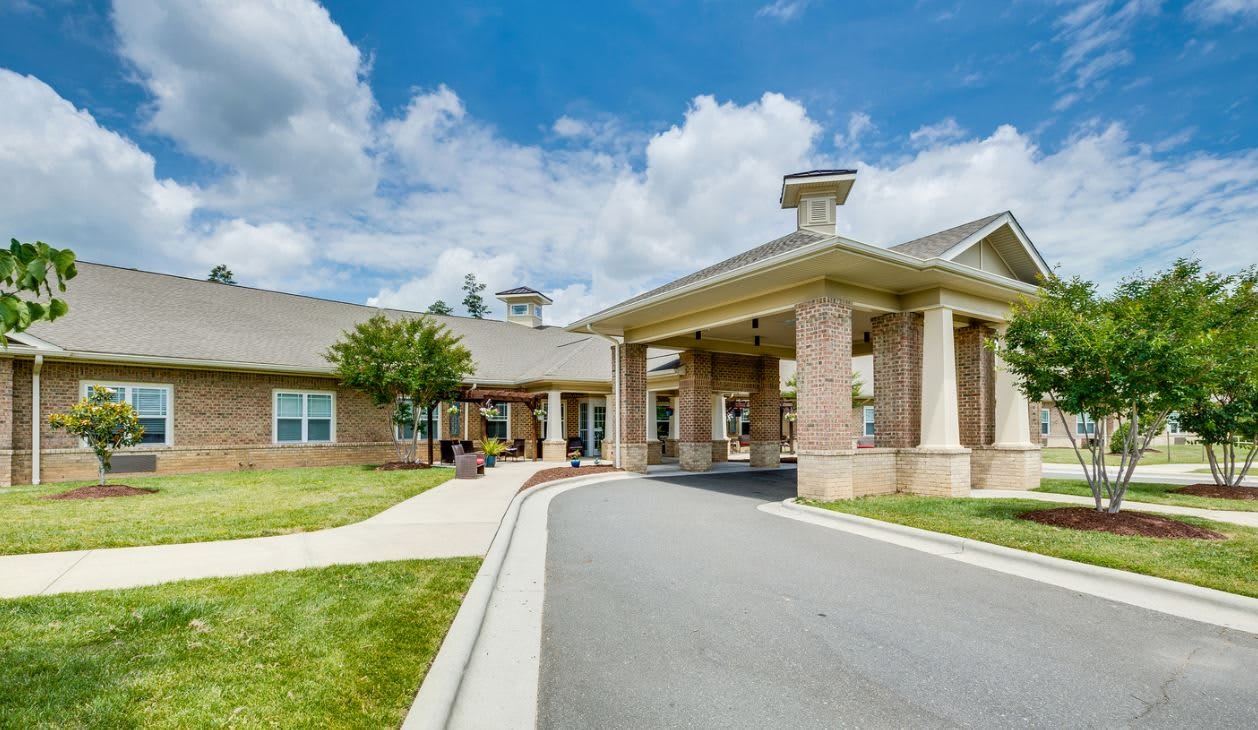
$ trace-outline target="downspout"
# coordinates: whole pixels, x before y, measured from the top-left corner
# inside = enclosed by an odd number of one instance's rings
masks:
[[[621,466],[621,390],[619,386],[620,365],[619,356],[620,342],[612,337],[595,331],[592,324],[587,324],[586,329],[591,334],[609,341],[613,348],[613,356],[612,377],[613,393],[614,457],[613,464],[618,470]]]
[[[40,416],[41,408],[40,398],[41,390],[40,384],[41,380],[41,372],[44,359],[42,353],[34,356],[32,383],[31,443],[31,484],[36,485],[40,484],[41,467],[40,463],[41,455],[41,420]]]

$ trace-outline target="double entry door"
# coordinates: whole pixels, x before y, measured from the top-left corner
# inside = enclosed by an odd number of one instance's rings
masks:
[[[590,457],[601,456],[601,445],[605,435],[607,407],[605,399],[599,397],[594,399],[581,399],[579,406],[579,433],[585,444],[585,455]]]

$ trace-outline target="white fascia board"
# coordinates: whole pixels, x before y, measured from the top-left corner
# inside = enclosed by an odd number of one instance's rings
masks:
[[[1010,213],[1006,212],[988,224],[941,254],[937,258],[950,261],[955,257],[1001,228],[1007,225],[1031,257],[1041,275],[1048,276],[1051,271],[1020,226]]]
[[[19,343],[43,352],[64,352],[64,349],[52,343],[25,332],[6,334],[8,339]]]

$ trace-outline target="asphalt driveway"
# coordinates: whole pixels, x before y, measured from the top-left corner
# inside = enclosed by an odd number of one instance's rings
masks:
[[[577,489],[557,497],[551,505],[539,700],[539,728],[769,727],[1123,727],[1258,727],[1258,637],[1105,600],[760,512],[756,505],[794,495],[794,472],[777,471],[627,481]]]

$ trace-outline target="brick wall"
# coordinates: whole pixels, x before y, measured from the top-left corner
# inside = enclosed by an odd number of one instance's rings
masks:
[[[646,356],[647,346],[642,344],[625,344],[613,350],[620,352],[620,361],[616,370],[620,376],[621,422],[620,426],[621,442],[627,444],[645,443],[647,436],[645,429],[646,413]]]
[[[760,376],[759,357],[725,353],[711,353],[712,363],[711,387],[714,392],[754,392],[760,389]],[[776,392],[780,385],[778,378],[775,376],[773,388]]]
[[[873,357],[876,416],[876,445],[880,447],[912,447],[920,444],[921,392],[923,340],[924,328],[922,315],[914,312],[885,314],[872,318],[871,333]]]
[[[678,455],[680,467],[687,470],[699,471],[708,470],[712,461],[712,387],[711,383],[712,369],[712,357],[710,353],[699,351],[684,351],[680,357],[684,372],[680,379],[677,412],[679,423]]]
[[[851,417],[851,310],[848,304],[832,298],[823,298],[796,305],[796,338],[798,405],[797,432],[800,452],[846,450],[852,448]]]
[[[983,345],[995,332],[990,328],[979,324],[955,330],[955,354],[958,397],[959,441],[962,446],[973,447],[993,444],[995,436],[995,355]]]
[[[13,483],[13,469],[12,458],[14,427],[13,416],[14,380],[14,361],[10,359],[1,359],[0,364],[0,486],[7,486]]]

